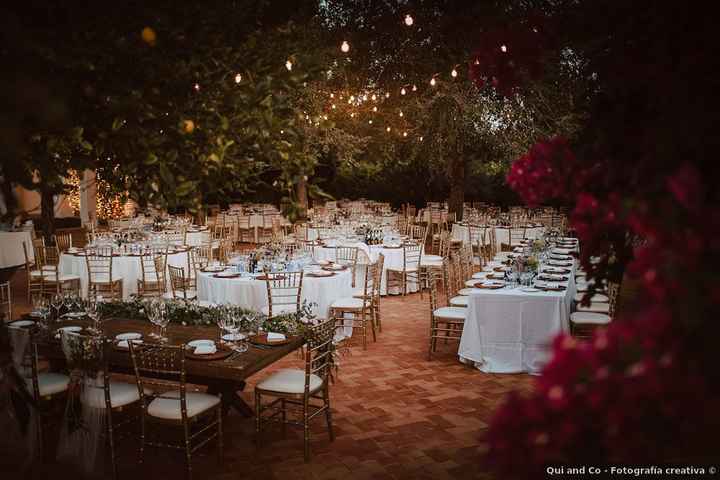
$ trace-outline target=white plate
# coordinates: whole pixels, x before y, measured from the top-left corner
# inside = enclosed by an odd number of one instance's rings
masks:
[[[481,284],[484,286],[504,286],[505,284],[505,282],[501,281],[497,281],[489,280],[491,281],[486,281]]]
[[[334,272],[330,271],[326,271],[320,270],[321,271],[308,272],[312,275],[310,276],[319,277],[329,277],[334,275]]]
[[[222,339],[226,341],[238,341],[246,339],[247,337],[246,335],[241,333],[236,333],[238,334],[226,334],[222,336]]]
[[[198,340],[194,340],[190,342],[186,343],[188,347],[195,348],[199,346],[208,346],[215,345],[215,342],[212,340],[205,339],[202,339]]]
[[[224,272],[216,273],[217,277],[233,277],[238,275],[238,273],[237,272],[229,271],[222,271]]]
[[[10,327],[23,327],[35,325],[35,322],[30,320],[19,320],[9,324]]]
[[[529,287],[520,288],[522,292],[532,293],[535,292],[540,292],[541,290],[537,288]]]
[[[142,334],[137,332],[125,332],[127,333],[123,333],[116,335],[115,339],[118,340],[137,340],[142,338]]]
[[[80,326],[64,326],[66,327],[61,327],[57,329],[58,331],[73,332],[77,332],[82,331],[82,327]]]
[[[331,262],[327,260],[321,260],[317,262],[317,264],[322,266],[326,266],[331,264]]]
[[[42,318],[42,314],[41,313],[37,311],[34,311],[30,313],[29,316],[35,318]]]
[[[69,312],[65,314],[64,313],[63,317],[72,318],[82,318],[86,316],[86,313],[84,312]]]
[[[472,278],[475,279],[485,279],[486,275],[492,272],[480,272],[472,275]]]
[[[125,339],[127,340],[121,340],[115,345],[119,348],[124,349],[129,349],[129,340]],[[142,344],[144,340],[140,339],[134,339],[130,341],[132,341],[134,345]]]
[[[221,272],[225,270],[225,267],[217,266],[209,266],[204,269],[205,272]]]

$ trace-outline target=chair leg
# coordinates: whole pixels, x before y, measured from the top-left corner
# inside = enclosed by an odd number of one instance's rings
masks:
[[[218,406],[217,412],[218,432],[217,430],[218,440],[217,438],[218,445],[218,456],[217,460],[219,465],[222,465],[223,461],[224,440],[223,437],[222,414],[222,400]]]
[[[191,480],[192,478],[192,472],[191,451],[190,434],[189,429],[189,425],[185,423],[184,428],[184,437],[186,468],[186,479]]]
[[[256,441],[258,445],[260,444],[261,422],[261,416],[262,412],[261,403],[261,395],[256,389],[255,394],[256,426]]]
[[[331,442],[334,441],[335,437],[332,422],[329,394],[329,387],[327,384],[324,389],[324,402],[326,409],[326,413],[325,413],[329,436]]]
[[[304,437],[304,459],[306,463],[310,461],[310,447],[309,443],[310,439],[309,420],[309,398],[306,396],[304,400],[303,407],[303,415]]]
[[[119,479],[118,474],[115,453],[114,436],[112,420],[112,410],[107,410],[106,416],[107,428],[107,432],[110,454],[112,471],[113,475],[113,479]]]
[[[142,465],[144,461],[144,456],[145,436],[146,430],[145,417],[145,413],[144,408],[141,412],[140,425],[140,435],[139,458],[139,464]]]

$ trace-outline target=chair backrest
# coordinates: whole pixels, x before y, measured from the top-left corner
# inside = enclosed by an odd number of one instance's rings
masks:
[[[35,252],[36,256],[36,266],[42,270],[49,273],[55,273],[58,271],[60,254],[59,256],[59,250],[57,246],[45,246],[43,247],[38,247]]]
[[[40,400],[40,394],[38,378],[39,366],[37,335],[31,330],[27,328],[11,327],[8,330],[13,351],[13,360],[18,374],[26,380],[29,392],[35,400]]]
[[[188,297],[188,282],[185,273],[185,268],[171,265],[166,265],[169,272],[171,291],[174,298],[181,298],[187,301]]]
[[[144,378],[149,377],[162,378],[163,385],[169,387],[168,391],[179,391],[180,408],[183,422],[187,422],[186,378],[185,345],[162,345],[154,344],[143,345],[143,348],[135,348],[133,344],[129,341],[129,348],[142,408],[146,409]],[[178,401],[178,396],[159,394],[154,398],[163,398]]]
[[[620,283],[616,282],[608,282],[607,291],[608,295],[609,311],[609,316],[614,319],[616,312],[617,302],[619,294],[620,287]]]
[[[237,219],[237,227],[240,229],[244,230],[248,230],[251,228],[250,225],[250,217],[248,216],[238,216]]]
[[[68,232],[64,233],[57,233],[53,235],[53,239],[56,246],[60,252],[64,252],[73,246],[72,241],[72,234]]]
[[[24,256],[25,260],[25,264],[26,274],[28,275],[28,279],[31,280],[31,272],[35,263],[38,260],[32,261],[29,258],[28,251],[28,247],[25,241],[22,242]]]
[[[375,272],[374,272],[376,276],[374,280],[373,287],[373,296],[376,302],[378,302],[380,298],[381,287],[381,283],[384,276],[383,274],[385,257],[384,254],[380,253],[377,260],[375,264]]]
[[[421,245],[412,245],[405,244],[403,247],[403,254],[404,270],[419,269],[421,259],[422,247]]]
[[[144,293],[160,294],[164,293],[166,284],[165,273],[165,266],[166,256],[162,254],[145,253],[140,257],[140,261]]]
[[[110,375],[107,361],[109,349],[112,345],[112,340],[103,336],[85,335],[75,332],[61,332],[61,339],[62,348],[68,367],[74,371],[78,371],[84,376],[83,389],[83,395],[87,397],[97,395],[97,389],[103,390],[104,405],[107,409],[111,409],[110,392]]]
[[[268,316],[272,318],[274,310],[277,313],[283,313],[299,311],[302,291],[303,275],[303,271],[293,272],[268,273],[266,282],[268,297]]]
[[[86,256],[86,260],[88,275],[89,283],[100,282],[112,282],[112,271],[113,259],[111,250],[99,250],[94,253],[88,253]]]
[[[12,320],[12,302],[11,289],[10,282],[0,283],[0,324],[4,321],[8,321]]]
[[[431,272],[428,280],[429,284],[430,302],[429,301],[431,316],[434,315],[434,311],[439,307],[439,299],[438,284],[442,282],[443,283],[447,283],[447,278],[448,262],[446,258],[443,262],[443,266],[442,273],[436,272]]]
[[[335,254],[336,262],[340,264],[352,266],[354,270],[357,263],[358,255],[358,247],[353,247],[335,246]]]
[[[335,320],[331,318],[321,323],[310,328],[306,335],[307,348],[306,351],[305,384],[305,395],[309,395],[310,383],[310,375],[318,375],[326,384],[329,375],[334,363],[334,350],[333,339],[335,332]]]

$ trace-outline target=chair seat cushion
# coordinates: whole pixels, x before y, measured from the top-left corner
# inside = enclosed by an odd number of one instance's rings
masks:
[[[605,314],[592,312],[582,311],[571,313],[570,322],[576,324],[581,325],[585,324],[594,325],[605,325],[609,324],[611,320],[609,316]]]
[[[351,297],[341,298],[335,301],[331,304],[331,308],[357,309],[361,309],[364,307],[364,303],[363,299],[359,298]]]
[[[59,276],[59,282],[75,281],[80,279],[79,275],[69,274],[65,274],[61,273]],[[56,273],[51,273],[47,272],[42,275],[43,280],[53,282],[58,282],[58,277]]]
[[[300,394],[304,392],[305,386],[305,371],[297,369],[281,369],[260,382],[256,387],[258,389],[276,392]],[[309,389],[312,393],[324,385],[322,380],[318,375],[311,374],[309,378]]]
[[[109,385],[111,407],[114,408],[124,406],[139,401],[139,395],[137,385],[123,382],[111,381]],[[81,398],[81,402],[85,405],[95,408],[106,408],[104,390],[101,383],[96,386],[87,385]],[[145,395],[151,395],[152,391],[148,389],[144,389]]]
[[[454,307],[467,307],[468,305],[469,297],[465,296],[456,296],[450,299],[450,305]]]
[[[474,292],[480,290],[476,288],[463,288],[457,292],[457,295],[462,296],[467,296]]]
[[[105,283],[107,284],[117,282],[122,280],[122,277],[116,275],[112,275],[112,281],[111,281],[109,276],[107,275],[94,275],[93,277],[92,275],[91,283],[100,284]]]
[[[437,318],[443,318],[457,320],[464,320],[466,316],[467,309],[463,307],[457,307],[452,306],[448,307],[442,307],[435,310],[432,314]]]
[[[273,315],[279,315],[289,313],[293,313],[297,312],[297,304],[281,304],[279,305],[273,305]],[[264,315],[269,315],[269,306],[264,306],[261,310]]]
[[[397,273],[403,273],[403,271],[407,272],[408,273],[413,273],[418,271],[418,267],[408,267],[404,271],[402,267],[388,267],[387,270],[388,272]]]
[[[156,398],[152,400],[148,406],[147,413],[151,416],[166,419],[178,420],[182,419],[180,397],[180,390],[165,392],[162,396],[171,398]],[[206,411],[214,407],[220,403],[220,399],[216,396],[200,392],[188,392],[186,395],[187,417],[193,417]]]
[[[443,257],[439,255],[435,255],[429,254],[427,255],[423,255],[423,263],[428,262],[441,262],[443,261]]]
[[[70,380],[68,376],[63,374],[51,372],[42,372],[38,374],[38,384],[40,396],[42,397],[51,395],[66,391]],[[26,378],[25,380],[29,391],[32,392],[33,388],[32,379]]]
[[[610,307],[609,303],[592,303],[587,306],[579,305],[576,307],[577,311],[594,312],[608,314],[610,310],[609,307]]]

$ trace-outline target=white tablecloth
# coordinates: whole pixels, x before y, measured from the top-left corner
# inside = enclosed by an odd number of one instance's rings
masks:
[[[112,271],[113,278],[122,277],[123,282],[123,299],[127,299],[133,294],[137,294],[137,280],[142,278],[141,256],[120,255],[113,258]],[[62,254],[60,260],[59,269],[62,274],[74,274],[80,276],[81,287],[82,295],[86,298],[88,290],[88,274],[86,257],[78,255]],[[188,252],[182,252],[168,255],[168,264],[175,266],[184,267],[187,275],[188,261]],[[167,276],[169,288],[169,276]]]
[[[470,244],[470,231],[468,226],[455,223],[453,226],[451,234],[451,238],[454,240],[461,240],[466,244]],[[495,231],[496,245],[496,249],[500,250],[502,244],[510,244],[509,231],[509,227],[494,227]],[[535,239],[541,237],[544,231],[544,227],[527,227],[525,235],[527,239]]]
[[[206,230],[204,231],[188,231],[186,235],[186,244],[190,246],[199,246],[208,243],[210,240],[210,232]]]
[[[249,277],[229,278],[215,278],[212,273],[198,272],[198,299],[202,301],[208,301],[218,304],[232,304],[259,311],[268,304],[266,281],[258,280]],[[332,277],[312,277],[305,275],[303,281],[301,300],[317,304],[311,308],[313,313],[320,318],[328,318],[330,305],[337,299],[352,296],[352,279],[350,270],[338,272]]]
[[[356,247],[360,249],[358,256],[358,266],[356,274],[356,288],[362,288],[364,284],[365,265],[376,262],[381,252],[385,256],[384,261],[383,272],[381,280],[380,295],[387,295],[387,269],[391,267],[398,268],[403,268],[403,248],[387,248],[381,245],[373,245],[369,246],[363,243],[353,243],[345,246]],[[316,247],[314,250],[314,260],[328,260],[335,261],[335,248],[329,247]],[[418,284],[411,278],[408,282],[408,292],[414,292],[418,291]],[[401,294],[400,288],[394,287],[390,294]]]
[[[28,231],[18,231],[12,232],[0,231],[0,268],[7,268],[19,266],[25,264],[25,260],[22,243],[25,242],[26,244],[29,260],[34,262],[34,252],[32,242],[32,234]]]
[[[570,273],[566,291],[560,292],[543,292],[528,293],[517,289],[479,290],[470,294],[468,309],[458,353],[461,360],[470,363],[474,363],[481,371],[489,373],[512,373],[523,372],[538,373],[549,359],[549,346],[553,338],[558,334],[569,330],[569,317],[575,290],[574,275]]]

